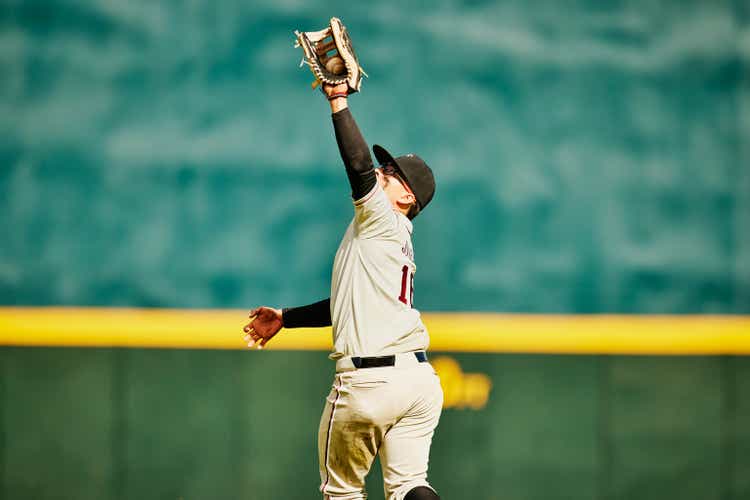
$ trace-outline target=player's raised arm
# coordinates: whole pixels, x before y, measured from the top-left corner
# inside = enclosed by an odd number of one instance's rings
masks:
[[[352,196],[353,200],[359,200],[371,191],[377,182],[372,160],[368,146],[361,133],[357,124],[348,107],[347,98],[347,83],[335,86],[324,85],[323,89],[327,96],[331,107],[333,123],[337,142],[352,190]]]
[[[250,311],[249,316],[251,320],[243,329],[245,334],[244,339],[248,344],[248,348],[257,345],[257,349],[262,349],[270,339],[274,337],[282,328],[315,327],[331,326],[330,298],[309,305],[291,308],[278,309],[267,307],[259,307]]]

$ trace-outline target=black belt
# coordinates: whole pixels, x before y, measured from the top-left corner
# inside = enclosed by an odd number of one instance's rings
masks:
[[[387,355],[389,356],[365,357],[351,357],[352,362],[356,369],[395,366],[395,355]],[[413,353],[420,364],[427,361],[427,356],[425,351],[419,351]]]

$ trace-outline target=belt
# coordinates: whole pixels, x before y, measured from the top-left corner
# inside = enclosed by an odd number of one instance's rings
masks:
[[[355,356],[347,358],[343,358],[337,361],[337,371],[344,371],[354,369],[359,369],[383,367],[391,367],[404,364],[407,365],[417,363],[422,363],[428,361],[426,352],[422,351],[417,352],[371,357],[361,357]]]

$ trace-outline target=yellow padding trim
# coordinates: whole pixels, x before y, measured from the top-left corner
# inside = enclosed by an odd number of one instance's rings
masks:
[[[422,315],[431,337],[431,351],[504,353],[505,352],[550,353],[696,355],[705,354],[750,354],[750,316],[545,315],[522,315],[479,313],[426,313]],[[76,308],[46,308],[0,307],[0,345],[33,346],[149,347],[178,348],[246,349],[241,328],[247,323],[247,311],[236,310]],[[331,329],[284,329],[266,347],[276,350],[331,350]]]

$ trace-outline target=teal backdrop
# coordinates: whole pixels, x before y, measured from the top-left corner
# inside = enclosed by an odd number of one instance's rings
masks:
[[[288,305],[310,302],[328,296],[332,257],[352,213],[347,183],[335,144],[326,101],[309,87],[311,72],[298,67],[301,51],[293,48],[293,29],[318,30],[332,14],[341,17],[350,29],[369,78],[350,104],[367,140],[401,153],[416,151],[434,167],[438,185],[434,203],[416,221],[414,240],[418,266],[415,300],[420,309],[539,312],[750,313],[750,86],[748,82],[750,9],[744,0],[592,1],[389,1],[370,4],[290,0],[150,1],[4,0],[0,6],[0,221],[0,303],[188,307],[248,307],[261,303]]]
[[[415,222],[416,306],[422,310],[579,313],[750,314],[750,7],[745,0],[402,1],[348,2],[298,1],[2,0],[0,15],[0,305],[49,305],[214,308],[304,304],[328,296],[332,257],[353,212],[325,101],[310,85],[291,31],[320,29],[332,14],[347,23],[369,78],[350,104],[367,140],[400,153],[417,152],[434,167],[438,185],[435,200]],[[7,499],[317,499],[316,428],[332,372],[324,352],[252,353],[222,351],[5,348],[0,351],[0,498]],[[488,404],[482,410],[445,410],[434,444],[431,479],[446,499],[742,500],[750,497],[750,365],[747,357],[550,356],[455,354],[466,372],[486,373],[494,383]],[[371,498],[382,498],[377,472],[369,479]]]

